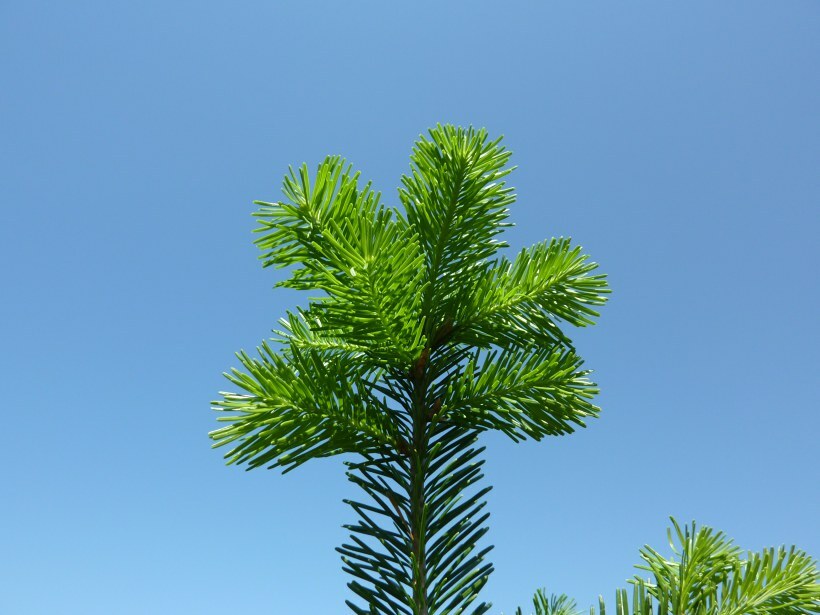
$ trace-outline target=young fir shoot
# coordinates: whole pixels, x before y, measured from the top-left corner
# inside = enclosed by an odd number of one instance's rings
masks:
[[[635,567],[651,576],[647,579],[637,575],[632,581],[632,592],[622,589],[615,591],[614,615],[752,615],[814,615],[820,612],[820,587],[816,562],[804,552],[793,547],[770,548],[744,555],[723,532],[716,532],[709,527],[681,526],[672,518],[673,527],[668,530],[669,545],[674,555],[667,559],[650,546],[644,546],[639,553],[644,563]],[[533,598],[534,615],[581,615],[574,601],[563,595],[548,595],[540,589]],[[598,615],[606,615],[606,605],[600,596],[597,611]],[[525,615],[520,607],[515,615]],[[589,615],[597,615],[594,606]]]
[[[339,548],[354,596],[346,603],[357,615],[443,615],[488,612],[489,604],[475,601],[493,569],[481,540],[487,530],[481,452],[476,439],[481,431],[497,429],[516,441],[571,433],[599,411],[590,401],[597,391],[562,325],[591,326],[608,292],[604,274],[568,239],[552,239],[522,250],[512,259],[499,253],[514,193],[505,183],[510,153],[483,130],[438,126],[414,145],[409,174],[401,178],[400,209],[391,207],[339,157],[326,158],[311,177],[305,165],[284,178],[285,202],[259,202],[257,240],[264,265],[289,270],[279,286],[313,292],[307,307],[286,315],[273,343],[263,342],[255,356],[239,352],[241,366],[226,376],[239,392],[228,392],[215,405],[226,425],[210,434],[218,446],[230,445],[227,462],[290,471],[310,459],[345,453],[358,455],[346,474],[363,492],[362,500],[349,502],[357,517],[348,543]]]

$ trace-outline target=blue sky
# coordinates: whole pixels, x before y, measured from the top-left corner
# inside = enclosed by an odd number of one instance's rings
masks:
[[[286,166],[342,153],[393,202],[414,138],[437,122],[482,126],[505,139],[519,168],[510,178],[519,195],[507,239],[515,249],[551,236],[572,236],[608,272],[614,292],[599,324],[574,336],[601,388],[602,417],[574,436],[520,445],[486,436],[494,573],[482,596],[508,615],[540,586],[569,593],[585,607],[624,584],[644,542],[663,549],[668,514],[723,529],[745,549],[792,543],[820,556],[817,446],[820,351],[818,267],[820,223],[820,5],[816,1],[744,2],[513,2],[318,3],[304,2],[4,2],[0,10],[0,285],[0,361],[5,433],[0,451],[0,612],[12,615],[97,614],[342,613],[347,591],[337,552],[352,514],[340,501],[353,493],[338,457],[309,464],[290,474],[226,468],[205,435],[216,423],[208,403],[227,385],[219,374],[236,363],[232,352],[257,345],[299,296],[271,289],[277,275],[260,267],[251,240],[253,199],[276,200]]]

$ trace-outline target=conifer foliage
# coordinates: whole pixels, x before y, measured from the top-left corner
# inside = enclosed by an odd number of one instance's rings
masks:
[[[632,579],[632,592],[620,588],[615,595],[614,610],[616,615],[752,615],[813,615],[820,612],[820,586],[816,562],[806,553],[794,547],[771,548],[745,554],[722,532],[706,527],[698,528],[694,522],[682,527],[672,518],[673,527],[668,529],[668,538],[672,556],[668,558],[647,545],[639,551],[643,563],[636,566],[642,573]],[[583,615],[574,602],[565,595],[549,596],[540,589],[533,598],[534,615]],[[605,615],[607,611],[604,599],[599,597],[597,615]],[[525,615],[520,607],[515,615]],[[594,607],[589,610],[590,615],[596,615]]]
[[[284,202],[258,202],[258,245],[264,265],[289,270],[278,286],[312,292],[308,306],[285,315],[274,339],[262,343],[255,355],[239,352],[240,367],[226,374],[236,392],[225,392],[215,405],[225,426],[211,433],[216,446],[228,446],[227,462],[289,471],[313,458],[352,452],[346,475],[362,492],[362,500],[348,502],[356,516],[348,542],[339,548],[353,595],[347,604],[357,615],[437,615],[488,612],[488,603],[476,601],[493,568],[486,558],[491,546],[482,546],[488,517],[484,497],[491,487],[482,485],[482,449],[476,441],[483,430],[499,430],[516,441],[568,434],[599,413],[591,401],[597,390],[563,327],[592,325],[608,292],[604,274],[569,239],[552,239],[522,250],[513,259],[499,252],[514,193],[505,183],[510,153],[483,130],[438,126],[414,144],[409,175],[402,176],[398,208],[384,205],[380,196],[340,157],[327,157],[312,176],[305,165],[284,178]]]

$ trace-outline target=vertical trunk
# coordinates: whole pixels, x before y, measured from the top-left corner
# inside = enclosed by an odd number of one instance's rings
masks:
[[[415,604],[414,615],[429,615],[427,590],[426,531],[426,505],[425,482],[428,464],[428,441],[426,409],[425,403],[426,385],[420,378],[415,385],[414,398],[414,405],[412,409],[413,437],[410,465],[410,508],[411,512],[410,527],[413,557],[413,596]]]

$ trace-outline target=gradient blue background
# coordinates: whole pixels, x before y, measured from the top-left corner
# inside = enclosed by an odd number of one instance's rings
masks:
[[[205,435],[216,423],[208,404],[226,384],[220,373],[236,363],[233,351],[253,348],[300,297],[272,289],[276,273],[260,269],[251,240],[253,199],[276,200],[286,166],[341,152],[392,201],[414,138],[438,121],[486,127],[513,150],[518,201],[507,238],[515,249],[550,236],[572,235],[609,274],[614,293],[599,325],[574,336],[602,388],[603,416],[576,436],[514,446],[500,437],[486,436],[494,573],[482,596],[508,615],[541,585],[573,595],[584,608],[624,583],[644,542],[664,549],[668,514],[722,528],[746,549],[793,542],[820,556],[818,483],[820,143],[820,2],[693,2],[350,2],[5,2],[0,8],[0,321],[3,434],[0,455],[0,613],[11,615],[343,613],[348,590],[335,548],[346,536],[340,525],[354,517],[340,500],[353,494],[339,458],[311,463],[290,475],[226,468]]]

